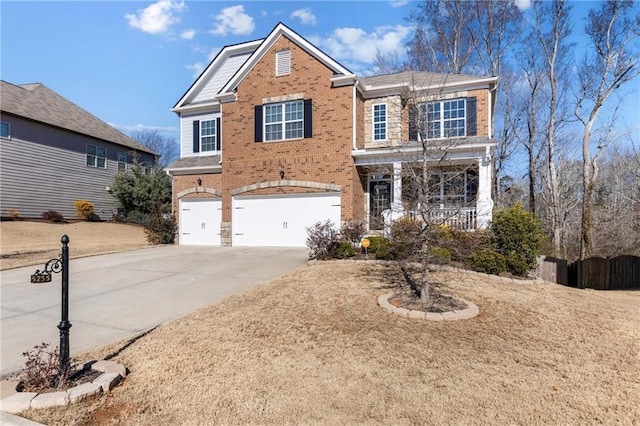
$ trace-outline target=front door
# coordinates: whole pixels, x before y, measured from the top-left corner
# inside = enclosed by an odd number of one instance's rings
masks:
[[[387,210],[391,208],[392,194],[392,181],[390,175],[375,175],[370,178],[369,187],[369,230],[383,230],[384,228],[383,211]]]

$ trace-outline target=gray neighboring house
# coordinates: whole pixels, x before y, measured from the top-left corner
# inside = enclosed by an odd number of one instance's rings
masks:
[[[7,217],[9,208],[18,210],[23,218],[39,218],[44,211],[55,210],[68,219],[77,218],[73,201],[81,199],[93,203],[95,212],[101,219],[110,220],[117,207],[116,200],[108,191],[117,172],[127,170],[135,160],[143,164],[152,165],[156,159],[155,153],[40,83],[16,85],[0,80],[0,119],[1,123],[0,144],[0,216]]]

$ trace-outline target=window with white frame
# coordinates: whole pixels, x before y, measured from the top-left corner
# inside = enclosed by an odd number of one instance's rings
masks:
[[[1,122],[0,125],[0,137],[8,139],[10,138],[10,124],[7,122]]]
[[[216,120],[202,120],[200,123],[200,152],[213,151],[218,151],[217,137]]]
[[[387,139],[387,103],[382,103],[380,104],[373,104],[373,141],[382,141]]]
[[[276,61],[275,65],[276,69],[276,76],[281,76],[290,74],[291,68],[291,59],[290,50],[284,50],[275,53]]]
[[[477,189],[477,173],[470,171],[454,171],[450,172],[443,172],[430,175],[428,186],[429,198],[429,203],[444,206],[461,205],[465,205],[475,200]]]
[[[466,100],[463,98],[428,103],[420,105],[422,118],[425,120],[425,127],[423,128],[422,137],[428,139],[433,139],[466,136]]]
[[[106,168],[106,148],[93,145],[87,144],[86,149],[86,165],[90,167],[102,168]]]
[[[294,139],[304,138],[304,102],[300,100],[285,103],[264,105],[264,129],[265,141],[270,141]]]
[[[126,172],[127,168],[127,153],[125,152],[119,152],[117,153],[118,157],[117,168],[118,172]]]

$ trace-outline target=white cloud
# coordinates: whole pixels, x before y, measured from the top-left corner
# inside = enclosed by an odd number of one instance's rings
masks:
[[[192,72],[192,75],[194,79],[200,76],[200,75],[205,68],[205,64],[201,63],[202,62],[198,62],[196,63],[191,65],[187,65],[185,66],[188,70]]]
[[[310,8],[304,8],[296,10],[291,14],[291,18],[298,18],[302,24],[310,25],[314,26],[316,23],[316,18],[313,14]]]
[[[183,39],[187,40],[191,40],[195,37],[196,33],[196,31],[192,29],[188,29],[190,30],[185,30],[181,32],[180,37]]]
[[[141,10],[136,14],[128,14],[124,16],[128,21],[130,26],[151,34],[158,34],[166,32],[170,26],[179,21],[177,15],[185,9],[184,1],[160,0]]]
[[[518,8],[522,11],[529,9],[531,6],[531,0],[515,0],[515,3]]]
[[[411,28],[407,26],[397,25],[395,26],[384,26],[375,28],[373,32],[369,33],[359,28],[336,28],[328,37],[310,37],[310,41],[326,51],[329,55],[338,60],[347,60],[353,62],[372,63],[376,56],[376,52],[379,51],[383,54],[388,54],[394,52],[404,52],[404,40],[411,33]]]
[[[390,1],[391,6],[395,8],[398,8],[406,5],[407,3],[408,5],[408,1]]]
[[[221,13],[214,17],[218,21],[215,25],[214,29],[210,31],[211,34],[224,36],[230,33],[236,35],[248,35],[252,33],[255,27],[254,19],[250,16],[244,13],[244,7],[240,5],[223,8]]]

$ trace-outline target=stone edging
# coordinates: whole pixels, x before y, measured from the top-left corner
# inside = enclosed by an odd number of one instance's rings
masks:
[[[476,305],[468,301],[462,299],[458,299],[467,304],[467,309],[440,313],[436,313],[413,310],[393,306],[388,300],[396,294],[394,293],[389,293],[378,297],[378,303],[383,309],[389,313],[393,313],[399,316],[411,318],[424,319],[431,321],[448,321],[470,319],[478,315],[479,309]]]
[[[17,392],[15,389],[18,384],[15,380],[2,380],[3,395],[6,391],[9,396],[3,397],[0,401],[0,410],[8,413],[15,414],[26,410],[30,408],[44,408],[56,406],[64,406],[87,399],[91,397],[98,396],[109,391],[119,383],[127,374],[125,366],[112,361],[103,360],[95,362],[91,365],[91,369],[103,373],[92,382],[82,384],[63,391],[48,393],[22,392]],[[8,388],[12,386],[13,390]]]

